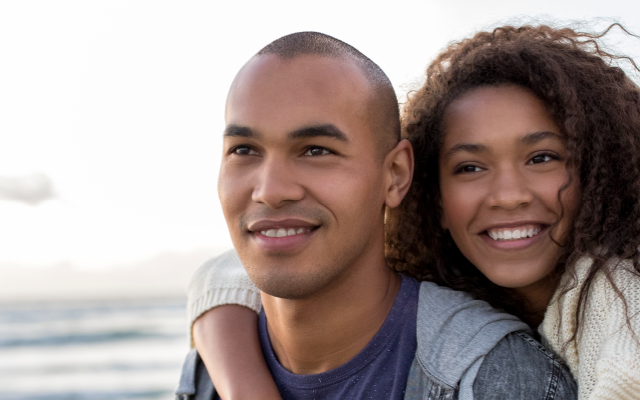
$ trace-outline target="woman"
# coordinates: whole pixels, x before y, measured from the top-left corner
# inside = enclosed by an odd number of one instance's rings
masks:
[[[389,214],[388,259],[393,268],[414,277],[464,291],[512,313],[539,330],[544,342],[566,360],[579,383],[580,398],[640,398],[640,253],[640,88],[611,62],[620,59],[601,49],[598,36],[544,26],[536,27],[503,27],[451,45],[428,67],[424,86],[411,95],[404,109],[403,131],[414,147],[416,166],[412,188],[401,206]],[[203,331],[195,325],[193,334]]]
[[[608,64],[615,57],[595,46],[597,36],[543,27],[503,27],[450,46],[428,67],[426,84],[411,97],[404,110],[404,134],[411,140],[417,160],[413,186],[405,201],[390,219],[389,259],[393,266],[414,276],[467,292],[519,316],[533,327],[538,327],[547,344],[567,361],[577,379],[582,399],[595,389],[596,364],[603,379],[616,380],[606,374],[629,363],[638,369],[638,317],[632,318],[639,309],[638,259],[640,204],[640,90],[621,70]],[[517,127],[527,116],[514,107],[528,98],[527,108],[540,120],[526,132]],[[511,142],[509,135],[519,132],[523,138]],[[592,397],[597,399],[605,388],[599,385]],[[519,230],[517,238],[504,238]],[[614,373],[620,380],[625,370]],[[624,359],[624,352],[637,358]],[[609,316],[602,315],[606,303]]]

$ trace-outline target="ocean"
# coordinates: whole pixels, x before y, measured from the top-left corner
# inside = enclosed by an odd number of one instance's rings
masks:
[[[188,351],[186,312],[186,299],[120,300],[81,302],[64,302],[0,304],[0,400],[129,400],[165,400],[174,399],[173,391],[177,388],[182,362]]]

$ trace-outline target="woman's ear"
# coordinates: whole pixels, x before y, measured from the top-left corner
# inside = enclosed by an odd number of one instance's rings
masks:
[[[384,162],[387,181],[385,200],[386,207],[394,208],[399,205],[408,191],[411,184],[413,174],[414,166],[413,150],[411,144],[407,139],[402,139],[387,155]]]

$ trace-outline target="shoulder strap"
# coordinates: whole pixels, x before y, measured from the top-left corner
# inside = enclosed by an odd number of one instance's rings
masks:
[[[208,373],[204,365],[195,348],[188,353],[183,365],[180,381],[179,385],[175,392],[176,400],[214,400],[215,390]]]

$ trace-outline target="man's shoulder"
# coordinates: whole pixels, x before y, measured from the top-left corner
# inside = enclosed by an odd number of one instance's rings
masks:
[[[493,349],[487,354],[477,373],[473,386],[474,398],[481,399],[577,399],[577,386],[566,364],[558,357],[525,332],[515,332],[507,335],[495,345]]]
[[[422,282],[420,288],[417,321],[417,357],[426,374],[435,380],[451,388],[456,387],[468,373],[469,369],[492,350],[499,341],[512,332],[528,330],[528,326],[514,316],[495,309],[485,302],[474,298],[467,293],[445,288],[429,282]]]
[[[422,282],[420,291],[417,326],[418,349],[416,357],[422,370],[427,378],[451,390],[458,388],[466,394],[473,391],[475,399],[571,399],[576,397],[575,383],[568,369],[561,360],[529,335],[530,328],[514,316],[495,309],[485,302],[474,298],[467,293],[457,291],[427,282]]]

